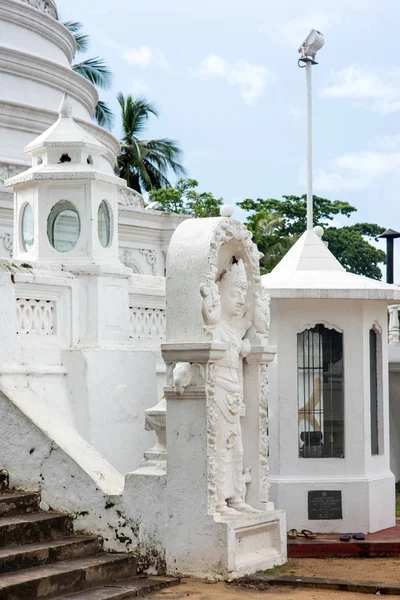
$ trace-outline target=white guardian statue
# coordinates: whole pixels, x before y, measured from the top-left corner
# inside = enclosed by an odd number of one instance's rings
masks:
[[[274,359],[275,349],[268,347],[269,304],[261,286],[259,267],[259,253],[246,227],[229,216],[219,218],[187,220],[178,227],[171,240],[167,260],[166,297],[166,342],[162,347],[163,357],[167,365],[167,383],[165,390],[167,405],[167,509],[166,556],[168,572],[185,575],[231,578],[286,562],[286,537],[284,512],[275,510],[269,499],[268,458],[268,364]]]

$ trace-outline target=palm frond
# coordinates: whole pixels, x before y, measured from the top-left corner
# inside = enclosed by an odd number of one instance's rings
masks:
[[[111,87],[112,76],[111,72],[106,65],[103,59],[96,57],[97,58],[87,59],[79,63],[72,65],[72,69],[90,81],[99,88],[108,89]]]
[[[181,160],[183,154],[176,141],[166,138],[158,139],[148,141],[144,143],[147,150],[146,158],[157,164],[158,168],[163,172],[172,169],[176,175],[186,175],[187,171],[179,161]]]
[[[102,127],[106,129],[111,130],[114,123],[115,117],[112,111],[108,105],[104,101],[99,100],[93,115],[93,119]]]
[[[76,53],[83,53],[87,51],[89,43],[89,36],[81,32],[83,25],[79,22],[67,21],[62,23],[70,32],[74,36],[76,45]]]
[[[122,124],[124,139],[129,143],[132,137],[136,137],[140,135],[146,126],[151,113],[154,117],[158,117],[158,112],[154,105],[149,102],[142,96],[134,100],[130,94],[125,97],[121,92],[117,95],[117,99],[121,107],[122,120]]]

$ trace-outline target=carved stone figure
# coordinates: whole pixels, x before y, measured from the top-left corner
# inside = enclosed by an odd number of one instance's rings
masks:
[[[242,368],[242,358],[249,354],[251,349],[249,340],[243,340],[244,335],[251,324],[246,317],[247,276],[243,261],[239,260],[230,265],[215,285],[206,286],[202,285],[200,291],[203,298],[202,310],[205,323],[213,332],[213,341],[220,342],[229,345],[224,357],[215,363],[213,371],[214,386],[213,401],[214,406],[210,407],[213,417],[215,432],[215,465],[216,511],[224,517],[236,517],[245,512],[258,512],[245,502],[246,486],[246,478],[243,472],[243,450],[240,418],[246,415],[243,399]]]

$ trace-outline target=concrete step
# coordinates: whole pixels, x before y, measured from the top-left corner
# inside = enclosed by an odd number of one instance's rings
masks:
[[[57,596],[54,600],[128,600],[140,596],[155,592],[159,590],[179,584],[180,580],[176,578],[160,577],[138,577],[128,580],[124,580],[111,582],[103,586],[70,595]]]
[[[102,543],[99,537],[92,536],[72,536],[64,539],[54,540],[38,543],[29,544],[0,548],[0,574],[31,568],[41,565],[50,564],[60,560],[66,560],[86,556],[93,555],[102,550]]]
[[[35,512],[39,510],[40,498],[39,494],[32,492],[10,491],[0,492],[0,517],[18,514],[29,513]]]
[[[43,598],[61,597],[78,591],[82,592],[86,589],[93,588],[106,581],[132,577],[136,574],[136,557],[132,555],[126,555],[101,553],[93,556],[58,562],[54,564],[41,566],[34,568],[0,575],[0,600],[13,600],[26,599],[33,600]],[[86,593],[80,598],[87,598],[88,591]]]
[[[49,512],[44,513],[37,513],[9,516],[0,518],[0,548],[19,544],[36,543],[44,541],[51,540],[66,536],[72,532],[72,518],[68,515],[62,515]]]

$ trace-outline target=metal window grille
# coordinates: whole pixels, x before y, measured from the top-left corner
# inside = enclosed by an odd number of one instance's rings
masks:
[[[299,456],[303,458],[344,458],[344,383],[343,360],[343,335],[335,330],[326,328],[323,324],[319,324],[312,328],[305,330],[297,335],[298,364],[298,418]]]

